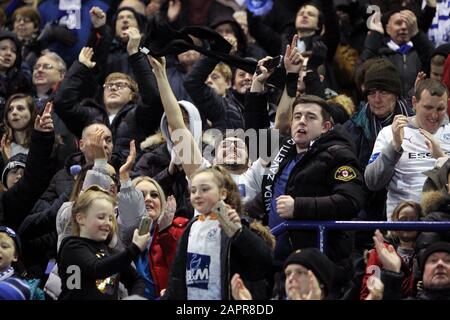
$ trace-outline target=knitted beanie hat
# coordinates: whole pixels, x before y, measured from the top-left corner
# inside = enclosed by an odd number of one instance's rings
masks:
[[[387,91],[393,93],[398,96],[402,95],[401,94],[401,80],[398,72],[395,66],[391,62],[382,59],[378,59],[371,64],[368,68],[365,73],[364,80],[364,85],[366,93],[376,89],[381,90]]]
[[[297,250],[290,255],[286,260],[284,264],[284,269],[291,264],[299,264],[312,271],[313,273],[324,286],[327,293],[329,293],[332,287],[335,271],[335,265],[326,255],[321,252],[316,248],[307,248],[305,249]]]

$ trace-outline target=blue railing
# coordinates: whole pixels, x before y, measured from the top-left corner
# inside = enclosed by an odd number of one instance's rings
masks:
[[[290,230],[318,230],[318,246],[322,253],[326,250],[327,231],[332,230],[357,231],[366,231],[378,229],[383,230],[414,231],[450,231],[450,222],[443,222],[413,221],[415,222],[405,221],[390,222],[384,221],[286,221],[270,230],[275,237]]]

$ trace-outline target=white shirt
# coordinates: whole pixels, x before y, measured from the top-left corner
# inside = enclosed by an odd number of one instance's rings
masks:
[[[402,144],[403,154],[395,166],[394,173],[388,185],[387,204],[387,215],[388,221],[391,221],[392,212],[397,205],[402,201],[414,201],[420,203],[423,185],[427,177],[422,173],[432,169],[435,165],[436,159],[432,158],[430,152],[425,143],[425,139],[418,129],[406,127],[404,129],[404,138]],[[377,157],[382,151],[393,139],[391,124],[382,129],[377,137],[371,157]],[[434,136],[440,143],[441,147],[445,154],[450,154],[450,123],[440,127]]]
[[[186,274],[187,300],[221,300],[221,265],[220,261],[221,245],[221,230],[217,219],[210,219],[209,215],[203,220],[200,219],[193,223],[189,233],[186,263]]]

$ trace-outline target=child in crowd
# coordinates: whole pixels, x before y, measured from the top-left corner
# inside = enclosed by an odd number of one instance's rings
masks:
[[[74,236],[67,237],[62,241],[58,255],[58,269],[62,282],[62,291],[59,297],[60,300],[80,299],[116,300],[118,296],[119,281],[123,282],[130,295],[143,295],[145,282],[131,265],[132,261],[137,258],[144,249],[150,237],[149,233],[140,236],[135,229],[132,242],[124,251],[119,252],[109,247],[108,243],[117,229],[114,208],[116,203],[106,190],[94,185],[82,192],[73,205],[71,221]]]
[[[395,248],[395,250],[402,259],[401,270],[404,274],[402,286],[403,297],[413,296],[413,263],[415,250],[414,249],[416,240],[418,235],[418,231],[390,231],[384,241],[384,245],[389,251],[389,247]],[[393,212],[392,221],[419,221],[422,212],[419,204],[412,201],[403,201],[397,205]],[[367,262],[366,273],[363,279],[360,295],[360,299],[365,299],[369,293],[368,284],[369,278],[377,272],[376,269],[383,267],[383,263],[379,256],[377,247],[374,249],[370,250]],[[377,231],[375,233],[375,237],[382,237],[381,232]]]
[[[4,226],[0,226],[0,300],[26,300],[30,299],[30,288],[28,284],[17,276],[13,267],[12,264],[18,261],[20,250],[20,240],[13,230]]]
[[[168,285],[164,298],[179,300],[221,300],[231,299],[230,284],[230,275],[238,272],[256,299],[267,298],[266,289],[265,274],[271,266],[271,248],[264,240],[244,224],[240,216],[242,206],[238,188],[227,171],[218,165],[198,170],[193,174],[190,186],[191,200],[192,205],[200,214],[193,218],[186,228],[184,233],[179,242]],[[225,204],[224,213],[217,213],[216,206],[221,199]]]

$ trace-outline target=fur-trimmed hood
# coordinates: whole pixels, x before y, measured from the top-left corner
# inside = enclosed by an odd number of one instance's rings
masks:
[[[151,149],[156,146],[157,146],[166,142],[165,138],[161,131],[159,131],[154,134],[149,136],[140,144],[141,150],[150,149]]]
[[[450,213],[450,195],[447,194],[440,191],[428,191],[422,193],[421,207],[424,217],[433,212],[441,211]]]

